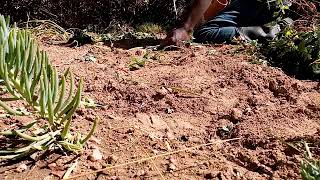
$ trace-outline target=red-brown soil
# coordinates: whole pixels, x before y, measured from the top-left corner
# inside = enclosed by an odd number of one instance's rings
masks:
[[[42,48],[47,51],[53,64],[61,71],[71,67],[77,77],[83,77],[85,82],[84,96],[92,98],[104,107],[93,109],[80,109],[75,117],[76,124],[74,128],[83,132],[89,131],[93,116],[99,116],[101,120],[95,136],[79,159],[79,163],[72,175],[77,175],[112,165],[116,165],[220,140],[239,138],[232,141],[197,148],[143,162],[123,166],[99,173],[78,177],[77,179],[218,179],[226,180],[233,179],[300,179],[300,162],[304,155],[303,149],[296,149],[286,144],[304,140],[310,144],[309,146],[318,148],[320,144],[320,114],[319,83],[311,81],[302,81],[288,76],[278,68],[250,63],[251,57],[238,47],[225,45],[217,46],[194,46],[176,51],[158,52],[150,52],[148,61],[145,66],[135,71],[129,71],[128,65],[134,56],[143,56],[145,50],[136,48],[130,50],[114,49],[101,45],[88,45],[77,48],[62,47],[42,44]],[[46,156],[39,162],[23,161],[29,168],[20,173],[15,170],[19,163],[0,168],[0,179],[56,179],[64,173],[73,162],[74,155],[65,156],[58,153]],[[103,154],[103,160],[93,163],[88,157],[96,145]],[[85,61],[85,57],[88,53],[96,56],[97,62]],[[312,149],[315,156],[320,155],[318,149]]]

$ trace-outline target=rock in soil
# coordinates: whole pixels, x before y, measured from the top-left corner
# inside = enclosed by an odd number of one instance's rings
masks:
[[[213,173],[209,172],[205,174],[204,177],[206,179],[214,179],[216,177]]]
[[[99,149],[98,148],[94,148],[96,149],[93,149],[92,153],[89,157],[90,160],[93,161],[93,162],[102,160],[103,156],[103,155]]]
[[[236,108],[234,108],[233,110],[232,108],[231,116],[232,120],[237,122],[241,121],[242,115],[243,115],[242,111]]]
[[[20,164],[15,170],[16,172],[21,173],[27,170],[28,168],[26,164]]]
[[[106,159],[107,163],[109,164],[113,164],[117,162],[119,158],[117,156],[111,155],[112,156],[108,156]]]

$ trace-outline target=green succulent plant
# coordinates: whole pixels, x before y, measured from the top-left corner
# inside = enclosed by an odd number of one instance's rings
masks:
[[[81,78],[75,91],[75,84],[73,75],[69,68],[60,78],[57,71],[51,64],[45,51],[40,50],[35,40],[28,31],[17,28],[16,25],[10,26],[9,18],[0,15],[0,84],[6,92],[4,97],[0,97],[0,105],[8,114],[16,116],[22,116],[26,114],[16,109],[10,105],[9,101],[24,101],[33,114],[37,119],[29,124],[19,129],[9,130],[0,132],[2,136],[19,138],[27,142],[24,147],[0,150],[0,160],[17,159],[30,154],[38,150],[45,150],[57,146],[63,147],[67,151],[77,152],[81,151],[85,143],[92,135],[96,128],[98,119],[95,120],[92,128],[88,135],[84,137],[78,133],[74,134],[70,133],[70,129],[73,115],[80,104],[83,82]],[[39,122],[45,120],[45,124]]]

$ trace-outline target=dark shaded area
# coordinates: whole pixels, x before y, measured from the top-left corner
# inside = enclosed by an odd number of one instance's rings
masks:
[[[126,49],[130,49],[136,47],[143,47],[145,48],[151,46],[155,46],[160,45],[163,41],[163,40],[152,38],[146,38],[144,39],[138,39],[132,40],[126,39],[114,41],[110,42],[111,41],[107,41],[106,40],[105,45],[114,47],[119,48]]]
[[[166,27],[174,25],[183,13],[183,9],[192,3],[186,0],[177,1],[177,8],[178,16],[175,15],[173,0],[108,0],[104,1],[96,0],[2,0],[0,8],[0,14],[9,15],[11,16],[13,21],[18,22],[26,22],[29,16],[30,19],[42,19],[53,20],[63,27],[68,28],[75,27],[83,29],[87,29],[90,31],[104,31],[118,25],[134,25],[146,22],[158,23]]]

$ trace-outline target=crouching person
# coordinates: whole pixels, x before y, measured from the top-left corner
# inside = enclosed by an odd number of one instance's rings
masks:
[[[195,42],[204,43],[217,43],[230,42],[235,38],[240,38],[244,40],[251,40],[255,39],[260,40],[273,39],[280,30],[280,25],[277,24],[270,27],[265,27],[264,25],[273,21],[277,18],[276,14],[279,14],[280,8],[277,0],[270,1],[264,0],[195,0],[191,10],[187,13],[187,17],[182,26],[177,29],[174,29],[167,39],[172,43],[178,44],[184,41],[190,40],[191,36],[189,35],[192,31]],[[291,24],[293,20],[286,18],[281,22],[285,24]]]

